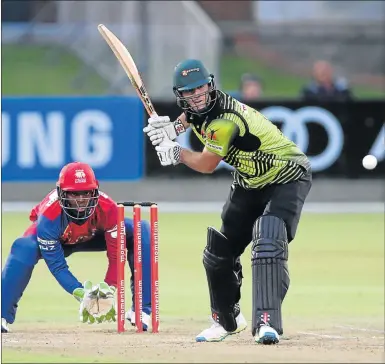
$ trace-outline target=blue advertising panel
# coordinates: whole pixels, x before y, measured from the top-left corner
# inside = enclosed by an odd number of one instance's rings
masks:
[[[88,163],[94,168],[98,180],[136,180],[142,178],[144,173],[143,110],[142,104],[138,98],[122,97],[62,97],[58,98],[44,97],[39,98],[7,97],[2,99],[2,181],[49,181],[56,180],[63,165],[72,161],[80,161]]]

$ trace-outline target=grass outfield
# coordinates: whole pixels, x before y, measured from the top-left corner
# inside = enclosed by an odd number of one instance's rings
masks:
[[[101,95],[107,87],[107,83],[95,72],[91,72],[81,85],[74,86],[73,81],[78,75],[83,66],[82,62],[79,59],[63,49],[56,48],[58,52],[57,56],[55,60],[49,60],[49,52],[51,47],[42,46],[14,45],[2,45],[2,95],[7,96],[44,95]]]
[[[11,45],[2,45],[2,91],[4,96],[31,95],[97,95],[104,94],[108,84],[96,73],[89,69],[90,73],[80,86],[75,86],[73,81],[78,75],[83,66],[80,60],[65,50],[59,50],[59,56],[55,62],[49,62],[48,52],[51,48],[43,46]],[[266,85],[265,96],[270,97],[297,98],[304,83],[308,83],[308,79],[295,76],[273,68],[257,60],[224,55],[221,60],[221,81],[223,90],[233,91],[238,89],[241,75],[246,72],[254,73],[262,77]],[[357,98],[376,98],[385,97],[385,90],[381,91],[365,87],[354,87],[353,91]]]
[[[20,302],[17,321],[11,328],[14,333],[2,336],[3,362],[126,362],[238,361],[255,362],[255,352],[261,349],[252,343],[249,328],[239,336],[226,340],[221,344],[198,344],[194,342],[195,335],[208,325],[209,301],[205,273],[202,264],[202,253],[206,240],[206,225],[219,226],[220,222],[218,214],[160,214],[160,287],[161,333],[157,335],[147,334],[134,334],[132,330],[122,335],[115,334],[115,324],[91,325],[80,324],[77,320],[78,303],[60,287],[49,272],[44,262],[39,262],[34,271],[30,284]],[[384,322],[384,222],[382,214],[305,214],[302,219],[296,241],[290,246],[289,265],[291,276],[291,286],[283,308],[287,341],[282,340],[278,350],[260,352],[259,360],[267,362],[287,361],[284,356],[292,353],[291,361],[322,361],[317,350],[322,350],[324,359],[347,360],[358,361],[360,345],[366,345],[362,351],[370,361],[377,361],[379,352],[376,348],[367,349],[378,342],[378,336],[383,338]],[[340,343],[335,340],[317,346],[308,352],[309,346],[317,343],[312,336],[307,337],[306,345],[297,340],[300,331],[312,331],[318,336],[336,329],[341,338],[348,337],[349,332],[335,328],[339,326],[369,329],[376,333],[367,338],[370,345],[362,338],[353,342],[351,350],[346,349],[346,356],[342,357]],[[103,279],[107,264],[105,253],[78,253],[67,259],[71,270],[80,281],[89,279],[95,282]],[[20,235],[28,224],[27,213],[4,213],[2,224],[2,263],[5,263],[12,241]],[[242,311],[247,319],[251,322],[251,290],[250,247],[243,255],[244,276],[241,303]],[[213,345],[221,345],[220,353],[214,354]],[[361,335],[361,331],[354,331],[356,335]]]

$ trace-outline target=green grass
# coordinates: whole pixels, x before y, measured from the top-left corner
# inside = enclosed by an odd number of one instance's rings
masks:
[[[53,48],[58,52],[53,59],[50,51],[52,48],[45,46],[13,45],[2,45],[2,94],[8,96],[31,95],[101,95],[107,86],[106,82],[97,74],[88,68],[89,73],[77,86],[73,83],[83,66],[82,61],[66,51],[57,47]]]
[[[340,314],[359,315],[365,301],[365,314],[376,315],[383,313],[384,265],[384,240],[383,215],[305,215],[301,223],[298,236],[290,247],[290,267],[293,284],[286,305],[288,312],[300,310],[302,314],[338,315]],[[203,315],[207,313],[207,290],[205,284],[205,276],[201,261],[202,251],[206,242],[206,227],[209,223],[219,226],[219,217],[211,214],[193,215],[185,215],[163,214],[160,221],[160,253],[162,309],[164,315],[179,316],[187,313],[191,315]],[[61,316],[55,319],[66,322],[73,313],[73,298],[62,291],[48,271],[44,263],[40,262],[23,301],[30,304],[20,306],[19,322],[44,319],[45,315],[55,317],[58,308],[52,299],[51,305],[47,305],[44,315],[39,304],[41,297],[48,288],[56,296],[67,303]],[[69,262],[74,272],[81,281],[88,279],[96,281],[104,278],[107,261],[104,253],[79,253],[70,257]],[[2,253],[3,264],[8,254],[11,242],[22,232],[27,216],[7,213],[3,215],[3,238]],[[245,275],[245,308],[250,312],[251,307],[248,301],[250,279],[249,248],[243,256]],[[299,298],[306,295],[306,304]]]
[[[283,305],[285,322],[302,321],[316,325],[325,321],[340,324],[367,322],[383,325],[384,305],[384,222],[382,214],[339,214],[327,215],[305,214],[302,219],[296,240],[290,245],[289,264],[291,279],[291,287]],[[220,222],[218,214],[160,214],[160,286],[161,320],[170,329],[179,319],[204,325],[209,314],[209,299],[205,274],[202,264],[202,252],[206,243],[206,226],[211,225],[219,227]],[[49,272],[44,262],[39,262],[35,269],[30,283],[19,305],[17,320],[12,329],[16,335],[26,329],[63,327],[75,329],[80,325],[77,320],[77,302],[60,287]],[[71,349],[63,353],[55,353],[43,347],[33,350],[23,347],[17,350],[3,345],[3,362],[79,362],[100,360],[104,362],[121,360],[119,356],[101,357],[95,352],[89,353],[85,359],[80,355],[70,355]],[[68,258],[70,269],[81,282],[88,279],[96,282],[103,279],[107,265],[106,253],[79,253]],[[5,263],[12,241],[22,233],[28,223],[26,214],[4,212],[2,224],[2,263]],[[246,318],[251,319],[251,272],[249,247],[242,257],[244,272],[241,306]]]
[[[278,69],[273,68],[262,62],[256,59],[242,58],[231,55],[222,56],[221,67],[221,76],[222,88],[226,90],[238,90],[239,84],[242,74],[247,73],[252,73],[257,75],[263,79],[265,85],[264,94],[265,97],[283,97],[294,98],[298,97],[303,86],[309,82],[308,78],[296,76]],[[381,90],[377,90],[373,88],[361,86],[356,86],[352,88],[355,97],[360,98],[385,98],[385,89]]]
[[[89,74],[75,86],[74,82],[82,68],[82,61],[63,49],[44,46],[16,45],[3,45],[2,50],[2,91],[4,96],[31,95],[98,95],[103,94],[107,87],[106,82],[88,67],[86,68]],[[221,78],[222,88],[227,91],[233,91],[238,89],[241,75],[246,72],[254,73],[263,78],[265,85],[265,97],[271,97],[296,98],[304,84],[308,82],[308,78],[301,78],[271,67],[255,59],[242,58],[234,56],[223,56],[221,60]],[[353,89],[356,98],[385,98],[385,90],[380,91],[366,87],[357,87]],[[52,48],[59,53],[55,59],[50,58]]]

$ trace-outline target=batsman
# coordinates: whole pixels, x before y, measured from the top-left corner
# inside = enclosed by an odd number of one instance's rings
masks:
[[[117,281],[117,203],[99,189],[99,184],[91,167],[87,163],[75,162],[66,165],[62,168],[55,188],[31,211],[30,218],[31,223],[22,236],[16,239],[11,246],[11,250],[2,272],[1,332],[6,333],[10,331],[9,324],[14,323],[19,302],[30,280],[35,266],[39,260],[44,260],[48,268],[62,288],[76,299],[80,303],[79,313],[81,322],[94,323],[116,320],[116,302],[115,293]],[[66,259],[72,254],[80,252],[96,252],[107,251],[108,266],[104,281],[93,285],[91,281],[85,281],[83,285],[70,271]],[[147,221],[142,221],[143,291],[143,309],[142,314],[143,327],[146,331],[150,323],[151,305],[150,250],[150,228]],[[127,257],[131,272],[131,291],[134,298],[134,284],[133,279],[134,265],[133,242],[133,219],[125,218]],[[126,313],[126,317],[134,326],[135,320],[133,299],[132,308]],[[92,266],[92,259],[86,259],[85,268]]]
[[[305,154],[260,112],[240,102],[216,88],[213,75],[209,73],[201,61],[190,59],[178,64],[174,70],[173,89],[177,104],[183,111],[176,121],[171,122],[168,116],[151,117],[144,129],[155,148],[162,166],[184,164],[196,171],[211,174],[222,160],[235,168],[233,181],[221,215],[222,223],[220,231],[208,226],[207,243],[203,253],[203,264],[206,271],[213,324],[196,336],[196,341],[221,341],[229,335],[238,333],[246,328],[247,323],[240,309],[242,274],[241,255],[251,242],[252,288],[252,336],[258,344],[277,344],[283,332],[281,307],[289,287],[288,246],[295,236],[304,203],[312,185],[312,174],[309,161]],[[181,147],[174,139],[190,127],[204,146],[202,152],[196,152]]]

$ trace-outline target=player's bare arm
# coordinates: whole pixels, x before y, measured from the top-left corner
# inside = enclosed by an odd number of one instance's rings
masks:
[[[186,149],[182,148],[180,155],[180,162],[186,165],[190,168],[198,172],[203,173],[212,173],[218,165],[222,159],[222,157],[215,154],[211,152],[206,148],[201,152],[196,152]]]

